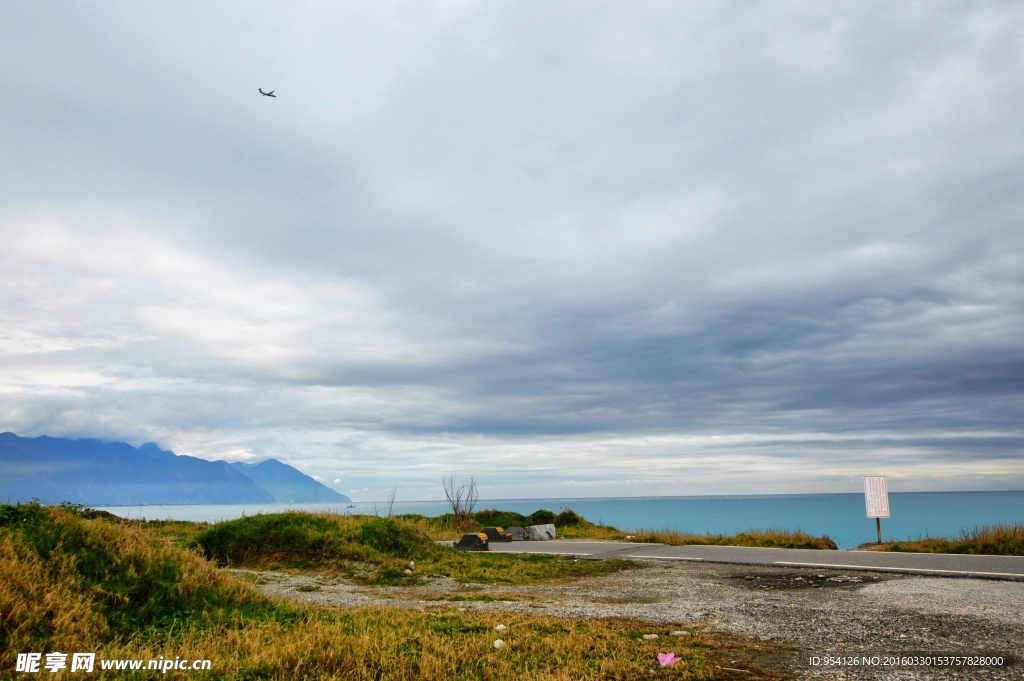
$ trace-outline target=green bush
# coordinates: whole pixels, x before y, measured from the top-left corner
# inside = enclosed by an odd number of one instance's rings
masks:
[[[504,511],[493,509],[488,509],[474,514],[475,521],[481,526],[496,526],[504,528],[529,525],[529,518],[513,511]]]
[[[438,555],[445,550],[435,545],[427,535],[408,522],[394,519],[334,516],[299,512],[289,512],[281,514],[260,515],[218,523],[196,535],[196,540],[206,555],[222,565],[268,568],[290,567],[303,569],[316,568],[338,569],[355,579],[390,584],[401,575],[404,583],[413,583],[404,576],[404,565],[410,559],[422,562]],[[396,574],[387,572],[388,567],[396,567],[396,558],[403,566]]]
[[[556,515],[551,511],[543,509],[539,509],[533,513],[528,517],[529,522],[528,524],[534,525],[551,524],[555,523]]]
[[[196,541],[207,556],[222,565],[257,565],[283,562],[290,565],[299,565],[343,559],[360,560],[370,557],[359,542],[354,523],[344,527],[336,519],[328,516],[297,512],[289,512],[280,514],[258,515],[217,523],[196,536]]]
[[[559,527],[566,527],[577,526],[586,520],[569,508],[564,508],[554,519],[554,524]]]
[[[401,558],[417,558],[425,554],[429,539],[416,532],[411,527],[401,525],[393,520],[377,518],[361,524],[361,542],[386,555]]]
[[[24,523],[37,523],[45,520],[45,508],[37,501],[33,502],[21,503],[13,505],[0,505],[0,527],[12,527]]]

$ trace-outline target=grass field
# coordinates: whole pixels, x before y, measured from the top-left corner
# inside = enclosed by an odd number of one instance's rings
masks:
[[[0,677],[14,676],[17,653],[95,652],[98,662],[90,678],[151,679],[153,671],[101,671],[99,661],[118,659],[210,659],[211,671],[171,671],[160,678],[249,680],[264,679],[569,679],[716,679],[724,660],[749,657],[754,647],[719,634],[688,629],[689,636],[668,639],[669,629],[686,629],[685,624],[655,627],[631,620],[578,620],[526,614],[461,612],[456,607],[419,610],[379,608],[336,610],[300,606],[268,599],[247,582],[217,568],[221,564],[323,567],[337,562],[367,583],[391,583],[390,571],[415,558],[417,575],[425,569],[473,581],[524,583],[577,578],[591,570],[620,570],[629,563],[585,562],[530,556],[463,554],[436,545],[413,524],[402,520],[290,514],[256,517],[212,525],[128,522],[76,508],[20,504],[0,507]],[[656,655],[671,650],[683,661],[671,667],[660,667]],[[772,673],[753,671],[743,678],[776,679]],[[646,632],[662,634],[660,642],[641,639]]]
[[[744,643],[720,634],[690,629],[684,621],[669,627],[624,620],[580,620],[512,613],[477,613],[458,610],[458,599],[450,607],[425,610],[390,608],[325,609],[272,600],[219,566],[324,571],[369,585],[417,584],[425,575],[444,575],[459,581],[513,586],[573,579],[632,568],[628,561],[576,561],[572,557],[457,552],[434,541],[457,534],[441,519],[406,516],[387,518],[289,513],[250,517],[214,524],[165,521],[129,521],[75,506],[51,507],[28,503],[0,507],[0,677],[12,677],[18,653],[94,652],[98,659],[210,659],[211,671],[169,672],[161,677],[242,681],[262,679],[592,679],[721,679],[722,660],[748,659],[764,652],[764,643]],[[967,531],[957,540],[932,539],[889,544],[887,550],[918,550],[1021,555],[1024,526],[1013,525]],[[746,532],[729,537],[662,532],[640,533],[634,541],[832,548],[830,540],[793,532]],[[530,518],[488,509],[474,519],[482,525],[509,526],[553,519],[562,538],[625,539],[615,528],[594,525],[570,511]],[[90,678],[150,679],[153,671],[97,671]],[[660,667],[655,655],[670,650],[683,660],[672,667]],[[773,679],[775,675],[748,665],[747,679]],[[663,635],[672,629],[686,629],[690,635],[671,639]],[[661,633],[659,641],[642,640],[644,633]],[[410,561],[416,561],[411,575],[404,572]]]

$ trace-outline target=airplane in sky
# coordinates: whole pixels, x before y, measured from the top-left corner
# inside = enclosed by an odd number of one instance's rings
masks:
[[[264,92],[261,88],[257,88],[262,96],[272,97],[276,98],[276,95],[274,94],[274,90],[268,91],[270,92]]]

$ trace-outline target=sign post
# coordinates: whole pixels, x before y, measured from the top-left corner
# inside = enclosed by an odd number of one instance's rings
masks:
[[[880,519],[890,517],[887,489],[885,476],[864,476],[864,483],[867,518],[876,518],[877,544],[882,542]]]

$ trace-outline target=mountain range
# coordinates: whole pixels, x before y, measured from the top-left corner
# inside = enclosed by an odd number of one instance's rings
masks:
[[[349,502],[348,498],[288,465],[272,458],[255,464],[207,460],[166,451],[151,442],[136,448],[126,443],[84,439],[70,439],[47,437],[23,438],[7,431],[0,434],[0,503],[38,499],[44,503],[70,502],[90,506],[153,504],[208,504]]]

